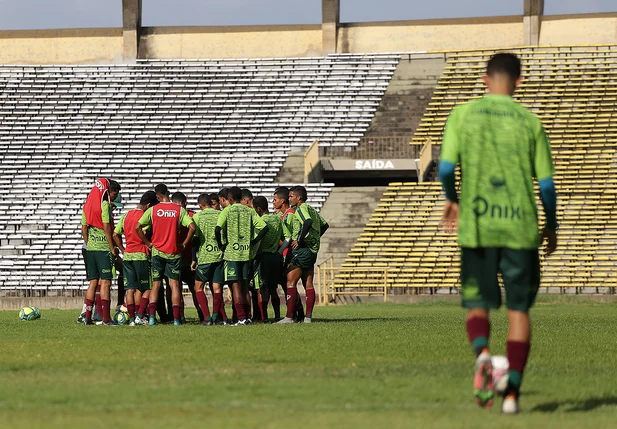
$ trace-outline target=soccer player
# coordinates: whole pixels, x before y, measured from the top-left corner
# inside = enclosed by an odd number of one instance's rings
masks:
[[[267,311],[267,307],[271,295],[278,295],[277,289],[280,273],[281,263],[279,250],[283,241],[285,240],[284,225],[282,220],[278,215],[269,213],[267,199],[262,196],[258,196],[253,201],[254,208],[259,215],[268,227],[268,231],[260,243],[254,261],[254,287],[258,290],[261,297],[260,304],[260,310],[262,321],[266,322],[268,318]],[[274,306],[275,318],[280,319],[280,300],[278,300],[279,307]]]
[[[245,302],[248,291],[249,270],[251,247],[258,243],[268,231],[268,227],[252,208],[247,207],[241,204],[242,192],[239,187],[231,187],[229,191],[229,199],[232,204],[226,207],[219,215],[215,232],[216,241],[220,249],[224,251],[224,278],[226,282],[231,284],[239,326],[253,323],[247,316],[247,304],[250,309],[250,303]],[[223,244],[222,237],[226,237],[227,243]],[[255,234],[256,229],[260,232]]]
[[[101,287],[101,309],[104,325],[113,325],[110,315],[110,292],[113,260],[117,255],[112,236],[111,208],[110,203],[111,193],[109,187],[109,180],[105,178],[99,178],[95,182],[82,210],[82,237],[86,243],[87,273],[89,284],[85,300],[86,310],[83,320],[86,325],[92,324],[92,308],[95,298],[96,290],[100,281]]]
[[[242,190],[242,198],[241,203],[246,206],[253,208],[253,200],[254,198],[252,193],[250,189],[244,188]]]
[[[182,254],[181,283],[187,284],[193,300],[194,305],[197,311],[200,322],[204,322],[204,316],[203,314],[196,296],[195,287],[195,276],[193,270],[191,269],[192,257],[192,246],[185,248]],[[179,205],[185,209],[191,218],[196,214],[192,211],[187,209],[187,198],[185,194],[181,192],[175,192],[171,197],[172,202]],[[180,231],[179,239],[181,242],[185,239],[189,229],[183,226]],[[182,300],[181,317],[184,318],[184,300]]]
[[[219,203],[217,194],[201,194],[198,198],[198,203],[201,209],[193,218],[196,225],[195,237],[198,244],[194,254],[197,258],[192,262],[192,267],[196,272],[195,289],[200,307],[206,318],[201,325],[211,325],[217,323],[219,316],[223,317],[223,322],[226,322],[226,315],[223,316],[224,312],[223,291],[222,286],[224,281],[223,270],[223,254],[216,240],[215,231],[220,213],[218,209]],[[203,288],[206,281],[211,287],[213,298],[213,306],[212,317],[209,317],[208,302]]]
[[[498,273],[502,275],[505,290],[509,330],[507,338],[507,357],[509,361],[509,381],[502,405],[503,414],[513,414],[519,411],[518,399],[524,370],[529,356],[531,331],[529,314],[540,284],[539,246],[543,238],[547,240],[546,254],[551,255],[557,246],[556,192],[552,177],[554,172],[550,144],[540,120],[529,111],[511,98],[521,79],[521,62],[514,54],[498,53],[489,60],[484,81],[489,91],[488,95],[455,108],[450,115],[444,132],[439,173],[446,195],[442,224],[446,232],[458,231],[458,240],[461,250],[462,305],[467,309],[466,329],[477,358],[473,388],[476,400],[480,406],[491,406],[493,396],[489,344],[489,310],[500,308],[501,300]],[[546,218],[542,234],[538,234],[538,219],[533,182],[534,176],[538,181]],[[460,162],[462,171],[460,201],[455,186],[455,167]]]
[[[313,309],[315,302],[315,292],[313,284],[314,268],[319,250],[321,237],[330,226],[317,211],[307,203],[307,190],[302,186],[295,186],[289,190],[289,200],[291,205],[295,207],[295,212],[292,218],[291,230],[287,231],[292,251],[292,258],[287,271],[287,313],[285,318],[278,322],[282,324],[294,323],[292,316],[295,309],[298,294],[297,289],[297,283],[301,279],[306,292],[306,315],[304,319],[304,323],[311,323]]]
[[[173,322],[173,316],[171,290],[168,279],[165,276],[164,281],[164,286],[159,288],[159,295],[157,299],[157,310],[160,320],[162,323]],[[161,201],[165,199],[169,200],[170,194],[168,188],[165,184],[161,183],[155,186],[154,190],[158,200]]]
[[[223,209],[227,207],[230,203],[228,198],[229,194],[229,188],[224,187],[219,191],[218,196],[220,208]]]
[[[295,211],[290,205],[289,200],[289,189],[284,186],[277,188],[274,193],[273,200],[273,206],[277,214],[279,214],[287,229],[291,230],[291,220]],[[279,282],[284,292],[286,298],[288,298],[287,291],[287,268],[291,259],[291,248],[285,247],[282,255],[281,262],[280,277]],[[304,320],[304,309],[299,294],[297,297],[295,310],[292,316],[293,319],[299,322]],[[271,296],[272,304],[275,308],[280,308],[280,299],[277,293]],[[280,320],[280,311],[279,316],[275,318]]]
[[[138,222],[135,229],[142,242],[152,250],[151,259],[153,284],[148,308],[149,312],[149,326],[157,325],[155,314],[157,302],[159,297],[158,293],[164,276],[168,277],[172,293],[172,308],[175,327],[182,325],[180,306],[182,302],[180,284],[181,255],[185,248],[190,244],[195,231],[195,224],[184,208],[171,202],[167,195],[158,194],[159,204],[154,207],[148,208]],[[183,243],[178,244],[180,226],[188,227],[189,231]],[[152,240],[147,239],[142,229],[146,226],[152,226]]]
[[[153,191],[149,191],[143,194],[137,207],[122,216],[115,228],[113,236],[115,243],[124,254],[123,267],[126,277],[126,305],[129,316],[129,325],[146,324],[145,311],[149,302],[150,288],[150,265],[148,259],[148,249],[136,233],[136,227],[139,220],[147,209],[156,205],[158,201]],[[122,237],[124,233],[127,246],[123,246]],[[136,304],[140,304],[136,312]]]
[[[261,321],[263,318],[260,312],[261,306],[261,297],[253,283],[255,263],[254,260],[257,248],[252,247],[250,256],[251,260],[249,267],[249,278],[247,300],[252,303],[253,312],[252,313],[255,319]],[[244,188],[242,190],[242,195],[241,204],[251,208],[253,208],[253,195],[250,189]],[[249,318],[252,318],[249,313]]]
[[[123,268],[123,261],[120,255],[114,260],[114,267],[117,274],[117,292],[118,290],[116,311],[120,311],[125,301],[124,273]],[[114,213],[114,209],[123,209],[124,205],[122,202],[122,197],[119,192],[121,188],[118,182],[110,179],[110,191],[113,193],[116,189],[118,193],[115,199],[111,201],[112,213],[112,223],[115,230]]]

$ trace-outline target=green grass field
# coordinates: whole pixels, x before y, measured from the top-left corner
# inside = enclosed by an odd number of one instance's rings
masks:
[[[40,427],[49,428],[169,427],[262,428],[409,428],[414,426],[437,428],[617,428],[617,322],[617,304],[564,301],[540,302],[533,312],[534,336],[521,405],[524,413],[510,418],[499,415],[499,404],[488,411],[477,408],[471,396],[471,380],[474,360],[464,332],[464,313],[457,305],[444,303],[408,305],[365,305],[337,306],[315,309],[319,321],[309,325],[230,327],[202,327],[198,325],[142,327],[79,326],[75,321],[78,311],[43,310],[41,320],[20,323],[16,312],[0,312],[1,339],[0,358],[0,428]],[[506,322],[503,310],[493,316],[492,350],[497,354],[504,354]]]

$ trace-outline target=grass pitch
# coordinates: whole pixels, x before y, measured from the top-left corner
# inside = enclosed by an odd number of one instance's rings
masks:
[[[504,417],[499,414],[500,401],[491,410],[482,410],[474,404],[470,388],[474,361],[464,330],[464,311],[454,304],[380,305],[336,306],[316,309],[316,323],[305,325],[230,327],[203,327],[198,325],[142,327],[79,326],[76,322],[78,311],[43,310],[41,320],[20,322],[16,311],[0,312],[0,428],[62,428],[157,427],[274,428],[402,428],[417,427],[446,428],[617,428],[617,305],[555,300],[538,303],[532,314],[534,326],[532,354],[524,382],[521,416]],[[505,312],[494,313],[491,346],[494,353],[504,354],[506,325]]]

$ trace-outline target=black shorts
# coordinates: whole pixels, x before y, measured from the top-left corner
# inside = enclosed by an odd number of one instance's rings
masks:
[[[263,253],[257,255],[255,259],[253,278],[253,283],[255,288],[258,289],[262,287],[265,287],[272,290],[277,288],[280,276],[281,262],[281,256],[277,253]]]
[[[294,267],[298,267],[304,272],[312,272],[317,259],[317,254],[311,252],[308,248],[304,247],[299,247],[292,250],[292,256],[291,261],[289,265],[290,268]]]
[[[540,263],[538,250],[517,250],[505,248],[461,248],[461,283],[462,305],[467,308],[473,308],[496,309],[500,307],[502,299],[498,279],[499,272],[502,275],[506,297],[506,305],[508,309],[526,312],[533,306],[540,284]]]

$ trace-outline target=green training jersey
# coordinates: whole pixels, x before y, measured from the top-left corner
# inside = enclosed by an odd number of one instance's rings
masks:
[[[490,247],[504,247],[514,249],[537,249],[540,243],[539,239],[537,209],[533,178],[540,180],[552,177],[554,170],[549,140],[539,119],[527,109],[507,96],[497,95],[488,95],[482,98],[456,107],[449,116],[446,126],[441,151],[441,160],[461,165],[461,183],[458,239],[460,246],[469,248]]]
[[[196,225],[195,237],[199,240],[198,265],[218,262],[222,260],[222,252],[219,248],[215,236],[215,229],[217,225],[220,211],[211,208],[207,208],[204,210],[193,215],[193,220]]]
[[[285,227],[279,215],[275,214],[264,214],[261,218],[268,227],[268,230],[264,237],[260,242],[257,254],[268,253],[278,253],[280,246],[280,241],[285,239],[284,227]]]
[[[300,234],[305,221],[311,219],[312,223],[308,233],[304,239],[304,246],[309,249],[312,253],[317,254],[320,247],[321,231],[321,227],[327,223],[320,214],[312,207],[305,203],[295,208],[295,212],[293,216],[295,217],[299,224],[294,227],[300,229],[295,237],[299,237]]]
[[[219,215],[217,224],[221,229],[221,234],[227,238],[227,244],[224,254],[224,260],[229,261],[247,261],[251,259],[252,254],[251,241],[260,230],[264,228],[266,224],[257,214],[254,209],[237,203],[226,207]]]
[[[93,226],[88,226],[88,241],[86,246],[86,250],[99,251],[110,251],[110,249],[104,230]],[[110,204],[104,200],[101,205],[102,213],[102,222],[107,224],[111,223],[111,213],[112,209]],[[85,213],[82,209],[81,225],[87,225],[87,222]]]

